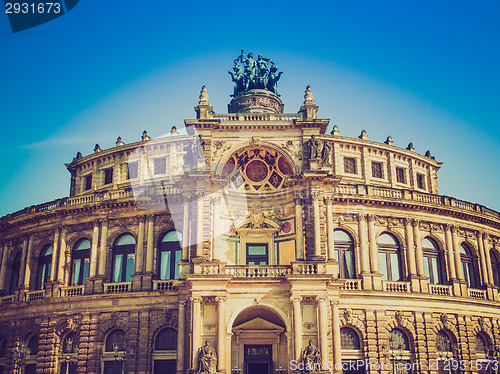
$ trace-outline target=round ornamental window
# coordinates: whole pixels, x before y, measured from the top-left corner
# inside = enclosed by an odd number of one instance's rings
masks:
[[[235,166],[235,160],[232,156],[226,163],[224,166],[222,173],[222,176],[226,177],[227,176],[231,174],[234,170]]]
[[[288,222],[283,223],[282,228],[282,232],[286,234],[286,233],[290,233],[290,232],[292,228],[291,222],[290,221],[286,221]]]
[[[286,160],[284,157],[280,157],[278,161],[278,166],[281,173],[285,175],[292,175],[293,173],[292,169],[290,165]]]
[[[257,182],[255,183],[262,182],[267,177],[268,173],[268,168],[265,162],[264,162],[260,160],[253,160],[247,164],[246,169],[246,174],[249,179],[253,182]]]

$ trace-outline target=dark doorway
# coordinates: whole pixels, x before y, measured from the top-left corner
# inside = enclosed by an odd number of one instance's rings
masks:
[[[104,362],[104,373],[102,374],[123,374],[123,363],[118,361],[106,361],[108,362]]]
[[[36,374],[36,364],[30,364],[26,365],[24,373],[27,374]]]
[[[155,360],[154,363],[154,369],[153,374],[175,374],[176,372],[176,360]]]
[[[247,370],[246,374],[270,374],[270,362],[248,362],[247,365]]]

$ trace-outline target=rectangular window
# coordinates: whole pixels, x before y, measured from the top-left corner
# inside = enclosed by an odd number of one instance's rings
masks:
[[[109,168],[104,170],[104,183],[105,185],[113,183],[113,168]]]
[[[246,259],[247,265],[268,265],[268,248],[267,244],[247,244],[247,248]]]
[[[386,253],[379,253],[379,266],[380,272],[382,275],[382,280],[388,280],[387,257],[386,259]]]
[[[165,174],[166,172],[166,158],[158,158],[154,159],[154,174],[156,175],[161,174]]]
[[[344,157],[344,172],[346,173],[353,174],[357,174],[356,169],[356,160],[353,158]]]
[[[92,187],[92,176],[91,174],[86,176],[85,177],[85,191],[90,190]]]
[[[417,187],[420,189],[426,189],[425,176],[425,175],[417,173]]]
[[[396,167],[396,179],[398,183],[402,183],[404,184],[406,183],[405,170],[404,168]]]
[[[372,162],[372,177],[377,178],[383,178],[383,168],[382,163],[378,162]]]
[[[136,162],[132,162],[127,164],[127,179],[134,179],[138,177],[138,163]]]

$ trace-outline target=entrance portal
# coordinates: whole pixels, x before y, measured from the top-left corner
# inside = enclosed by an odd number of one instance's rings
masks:
[[[263,306],[252,306],[240,312],[233,324],[232,332],[231,367],[240,370],[241,374],[271,374],[276,370],[280,370],[287,364],[290,355],[288,341],[285,330],[285,324],[279,315],[270,308]]]
[[[248,361],[247,366],[246,374],[270,374],[270,362],[261,362],[263,363],[257,362],[249,362]]]

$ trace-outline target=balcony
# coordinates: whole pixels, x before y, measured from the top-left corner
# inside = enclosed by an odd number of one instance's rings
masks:
[[[429,293],[434,294],[432,295],[447,296],[451,296],[452,294],[452,286],[450,285],[433,284],[429,284]]]
[[[473,299],[480,300],[487,300],[487,291],[485,290],[468,288],[468,297]]]
[[[132,282],[114,282],[112,283],[103,283],[104,289],[104,293],[107,294],[126,293],[131,291],[132,289]]]
[[[72,286],[62,287],[59,289],[60,295],[60,297],[69,297],[80,296],[84,294],[85,286],[83,285],[79,285],[77,286]]]
[[[45,290],[38,290],[36,291],[29,291],[25,293],[25,301],[28,302],[33,301],[40,300],[45,298]]]
[[[383,281],[383,290],[389,292],[402,293],[406,293],[410,292],[410,282],[398,281]]]

